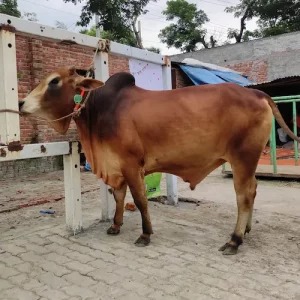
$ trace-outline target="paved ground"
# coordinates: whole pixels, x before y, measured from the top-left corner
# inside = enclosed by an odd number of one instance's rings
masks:
[[[55,300],[68,299],[209,299],[300,299],[300,184],[291,182],[260,181],[252,231],[240,248],[238,255],[229,257],[224,256],[216,250],[226,241],[234,226],[236,209],[231,179],[224,178],[217,172],[210,176],[192,193],[186,185],[180,184],[180,194],[185,197],[191,197],[199,201],[198,203],[180,203],[179,207],[172,207],[157,203],[150,202],[150,211],[155,233],[152,239],[152,244],[146,248],[136,248],[133,243],[140,233],[141,222],[139,212],[126,212],[125,222],[120,235],[115,237],[107,236],[105,232],[110,224],[98,222],[100,211],[98,197],[97,182],[91,174],[83,173],[85,192],[83,196],[84,220],[84,232],[74,237],[65,230],[64,219],[63,200],[0,214],[0,300],[17,299],[25,300],[48,299]],[[2,190],[1,199],[15,199],[22,195],[24,207],[30,201],[42,199],[59,199],[62,189],[62,172],[56,172],[48,175],[11,181],[0,181]],[[51,207],[57,211],[54,216],[40,215],[40,209]]]

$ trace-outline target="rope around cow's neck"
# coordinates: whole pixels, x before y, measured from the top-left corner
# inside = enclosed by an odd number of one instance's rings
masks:
[[[85,108],[88,99],[89,99],[91,92],[91,90],[90,90],[87,95],[83,102],[80,106],[78,110],[74,111],[71,113],[60,118],[55,119],[53,120],[49,120],[39,117],[33,115],[34,118],[49,122],[55,122],[60,121],[67,118],[72,117],[77,117],[79,116],[82,109]],[[0,109],[0,113],[4,113],[8,112],[12,113],[16,113],[20,115],[22,115],[22,113],[16,110],[8,109]]]

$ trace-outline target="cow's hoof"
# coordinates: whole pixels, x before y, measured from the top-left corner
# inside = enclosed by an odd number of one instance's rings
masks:
[[[245,236],[247,232],[249,234],[251,230],[251,227],[246,226],[245,233],[244,232]]]
[[[121,227],[117,226],[112,225],[109,229],[108,227],[107,234],[112,235],[116,235],[120,233],[120,228]]]
[[[218,249],[218,251],[224,251],[226,249],[229,244],[230,243],[225,243],[223,246]]]
[[[150,243],[150,236],[141,235],[135,242],[135,245],[139,247],[144,247],[149,245]]]
[[[228,243],[227,243],[224,245],[220,248],[219,247],[219,251],[220,251],[224,252],[221,254],[226,255],[233,255],[237,254],[238,246],[234,246]]]

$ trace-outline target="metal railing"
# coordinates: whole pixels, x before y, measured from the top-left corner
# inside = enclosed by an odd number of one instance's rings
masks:
[[[283,103],[283,104],[292,103],[292,109],[293,131],[294,133],[297,137],[297,116],[296,103],[300,101],[300,95],[297,95],[293,96],[288,96],[274,97],[272,98],[276,104]],[[270,137],[270,151],[271,163],[273,167],[273,173],[277,174],[277,151],[276,134],[275,119],[273,116],[272,123],[272,127]],[[294,140],[294,154],[295,166],[299,166],[299,157],[298,142]]]
[[[264,176],[280,175],[281,176],[291,178],[295,177],[299,177],[300,173],[296,172],[298,176],[295,176],[295,170],[294,173],[290,167],[294,167],[289,164],[289,168],[285,168],[285,171],[281,167],[278,173],[277,153],[276,130],[276,125],[275,127],[276,122],[274,116],[273,116],[272,120],[272,124],[269,141],[270,151],[270,163],[269,168],[265,168],[263,163],[259,171],[258,169],[257,172]],[[296,95],[294,96],[290,96],[272,97],[272,98],[276,104],[285,104],[292,103],[292,110],[293,132],[297,137],[297,110],[296,103],[300,101],[300,95]],[[294,166],[299,166],[299,155],[298,142],[294,140]],[[229,163],[224,163],[222,167],[222,173],[233,174]]]

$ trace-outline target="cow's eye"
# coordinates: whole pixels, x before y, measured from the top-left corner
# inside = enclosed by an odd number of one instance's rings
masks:
[[[56,77],[52,79],[49,83],[50,86],[54,86],[58,84],[60,81],[60,77]]]

